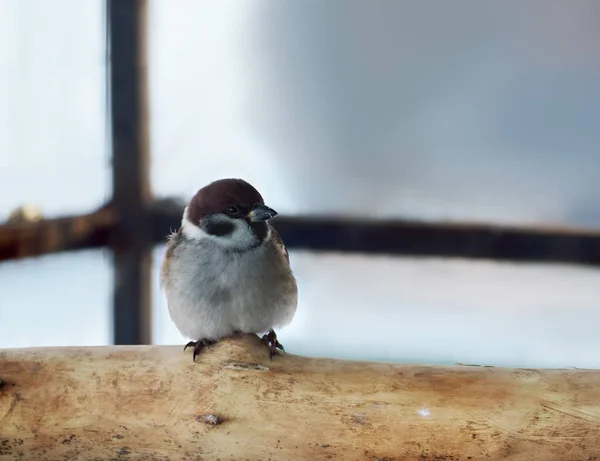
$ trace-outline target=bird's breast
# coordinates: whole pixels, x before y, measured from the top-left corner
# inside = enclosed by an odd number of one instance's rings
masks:
[[[294,287],[290,285],[293,280],[287,261],[273,245],[264,245],[250,251],[240,253],[231,251],[224,251],[211,245],[187,244],[183,243],[171,253],[167,277],[171,286],[178,291],[188,292],[195,299],[205,298],[215,302],[233,301],[241,298],[250,300],[259,299],[267,301],[270,296],[279,297],[281,292]]]

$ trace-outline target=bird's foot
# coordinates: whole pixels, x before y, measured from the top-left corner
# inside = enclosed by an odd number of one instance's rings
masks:
[[[276,333],[272,330],[268,330],[270,331],[262,337],[261,340],[263,343],[269,347],[270,355],[270,359],[272,359],[278,349],[284,352],[286,352],[282,344],[278,342]]]
[[[191,341],[186,344],[184,348],[184,352],[188,347],[193,347],[193,360],[195,363],[196,356],[198,355],[202,348],[207,347],[211,345],[216,343],[216,341],[207,339],[200,339],[197,341]]]

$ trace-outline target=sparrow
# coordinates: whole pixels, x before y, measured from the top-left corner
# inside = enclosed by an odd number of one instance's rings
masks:
[[[183,348],[193,347],[193,362],[203,348],[233,334],[264,334],[261,339],[269,348],[271,360],[278,349],[285,351],[274,331],[290,324],[296,312],[298,295],[296,279],[291,269],[288,252],[278,233],[268,220],[277,215],[276,211],[266,205],[260,193],[249,183],[241,179],[219,179],[198,190],[184,210],[180,229],[168,236],[165,253],[162,261],[160,279],[166,296],[170,317],[181,334],[191,340]]]

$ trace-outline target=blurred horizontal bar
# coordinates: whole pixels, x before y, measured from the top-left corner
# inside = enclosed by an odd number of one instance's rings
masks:
[[[530,262],[567,263],[590,265],[600,265],[600,231],[565,229],[524,228],[476,224],[467,224],[397,220],[362,220],[338,217],[296,217],[276,217],[271,222],[279,232],[288,249],[298,249],[321,251],[424,256],[455,257]],[[165,202],[154,210],[154,241],[164,240],[166,230],[179,228],[183,206],[174,204],[169,205]]]
[[[105,207],[95,212],[84,215],[42,220],[35,222],[26,222],[4,225],[0,226],[0,261],[36,256],[72,250],[102,247],[106,246],[116,222],[116,215],[111,208]]]
[[[565,263],[600,266],[600,231],[553,228],[524,228],[478,224],[467,224],[397,220],[391,221],[325,217],[277,217],[272,221],[289,249],[376,254],[452,257],[528,262]],[[0,226],[0,260],[4,260],[55,252],[105,246],[117,220],[109,207],[102,211],[85,216],[59,219],[26,224]],[[173,199],[154,201],[149,212],[152,218],[152,242],[158,243],[164,242],[169,232],[179,228],[184,205]]]

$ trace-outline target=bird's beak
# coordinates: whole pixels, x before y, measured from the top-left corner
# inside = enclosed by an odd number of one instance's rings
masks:
[[[266,221],[271,218],[272,218],[278,214],[276,211],[264,205],[258,205],[249,212],[248,217],[252,222],[262,221]]]

